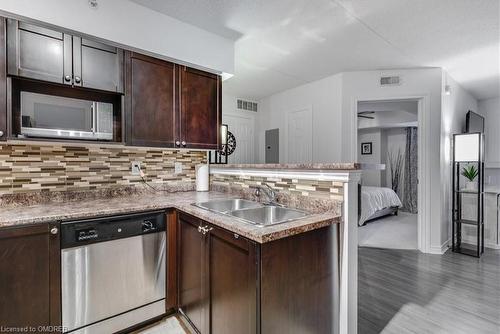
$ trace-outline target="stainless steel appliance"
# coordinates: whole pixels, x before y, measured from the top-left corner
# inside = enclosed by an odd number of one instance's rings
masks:
[[[55,96],[23,91],[20,93],[21,101],[21,134],[25,136],[32,137],[65,138],[96,140],[113,140],[113,104],[109,103],[91,101],[79,99]]]
[[[62,223],[61,230],[62,325],[65,333],[91,334],[102,333],[114,333],[165,313],[165,299],[166,295],[165,266],[166,240],[164,212],[143,213]]]

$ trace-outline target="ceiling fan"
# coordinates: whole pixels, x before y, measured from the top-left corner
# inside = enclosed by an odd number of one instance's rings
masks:
[[[375,111],[361,111],[363,112],[358,112],[357,117],[368,119],[375,119],[375,117],[373,116],[367,116],[370,114],[375,114]]]

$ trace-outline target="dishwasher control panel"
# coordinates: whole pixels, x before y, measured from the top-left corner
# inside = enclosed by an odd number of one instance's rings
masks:
[[[76,237],[77,241],[82,241],[94,239],[97,239],[99,235],[98,234],[97,230],[94,228],[86,228],[84,229],[76,230]]]
[[[143,235],[153,233],[157,233],[165,231],[165,211],[155,211],[153,212],[145,212],[125,215],[105,217],[94,219],[64,222],[61,225],[61,248],[69,248],[97,242],[101,242]]]

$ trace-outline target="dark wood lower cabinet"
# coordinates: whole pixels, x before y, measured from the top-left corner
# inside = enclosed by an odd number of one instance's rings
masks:
[[[6,66],[6,19],[0,16],[0,140],[6,140],[7,136],[7,89]]]
[[[42,326],[61,326],[60,285],[60,262],[59,233],[51,234],[50,229],[59,227],[46,224],[0,229],[0,324],[4,329],[26,327],[34,328],[33,333],[44,332]],[[54,330],[46,330],[45,332],[54,332]]]
[[[179,307],[181,311],[190,321],[195,328],[201,333],[208,333],[207,312],[207,302],[208,296],[207,289],[208,281],[206,277],[206,258],[205,236],[197,230],[201,223],[199,219],[181,213],[179,217],[179,224],[178,228],[179,238]]]
[[[257,245],[253,242],[226,231],[217,227],[211,226],[212,230],[207,234],[209,266],[209,287],[210,295],[209,302],[210,312],[209,319],[210,329],[209,333],[226,334],[238,333],[243,334],[255,334],[257,329],[257,302],[258,298],[257,253]]]
[[[258,244],[220,228],[188,215],[180,213],[178,229],[179,268],[179,308],[199,333],[224,334],[234,333],[297,334],[305,333],[326,334],[333,333],[338,325],[337,311],[339,274],[338,251],[338,224],[262,244]]]

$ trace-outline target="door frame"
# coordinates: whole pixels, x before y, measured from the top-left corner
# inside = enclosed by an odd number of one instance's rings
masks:
[[[307,161],[312,163],[314,161],[313,142],[313,127],[314,129],[313,122],[314,118],[313,111],[313,107],[312,105],[308,105],[300,108],[294,108],[288,111],[286,111],[285,116],[285,129],[284,133],[286,149],[284,150],[285,156],[285,161],[290,164],[289,157],[289,151],[290,149],[288,143],[289,145],[289,126],[290,114],[302,111],[306,111],[310,113],[311,123],[311,130],[310,128],[311,136],[311,161]]]
[[[228,124],[225,120],[225,116],[233,117],[246,118],[251,120],[251,124],[253,133],[253,140],[250,141],[252,146],[251,149],[253,161],[248,163],[251,163],[255,161],[256,161],[257,151],[256,153],[256,148],[257,146],[255,140],[256,137],[255,132],[256,115],[249,113],[244,113],[236,111],[231,111],[227,112],[223,112],[222,117],[222,123],[224,124]],[[238,142],[236,142],[236,150],[238,147]],[[230,127],[229,130],[230,132]]]
[[[431,253],[430,236],[431,206],[431,174],[428,145],[430,145],[429,140],[430,118],[428,114],[431,110],[430,105],[430,96],[426,94],[376,97],[357,97],[352,100],[351,107],[351,142],[353,145],[351,148],[351,155],[352,161],[357,161],[358,147],[358,124],[357,120],[358,106],[358,102],[372,102],[391,101],[412,100],[418,102],[418,225],[417,230],[418,250],[424,253]]]

